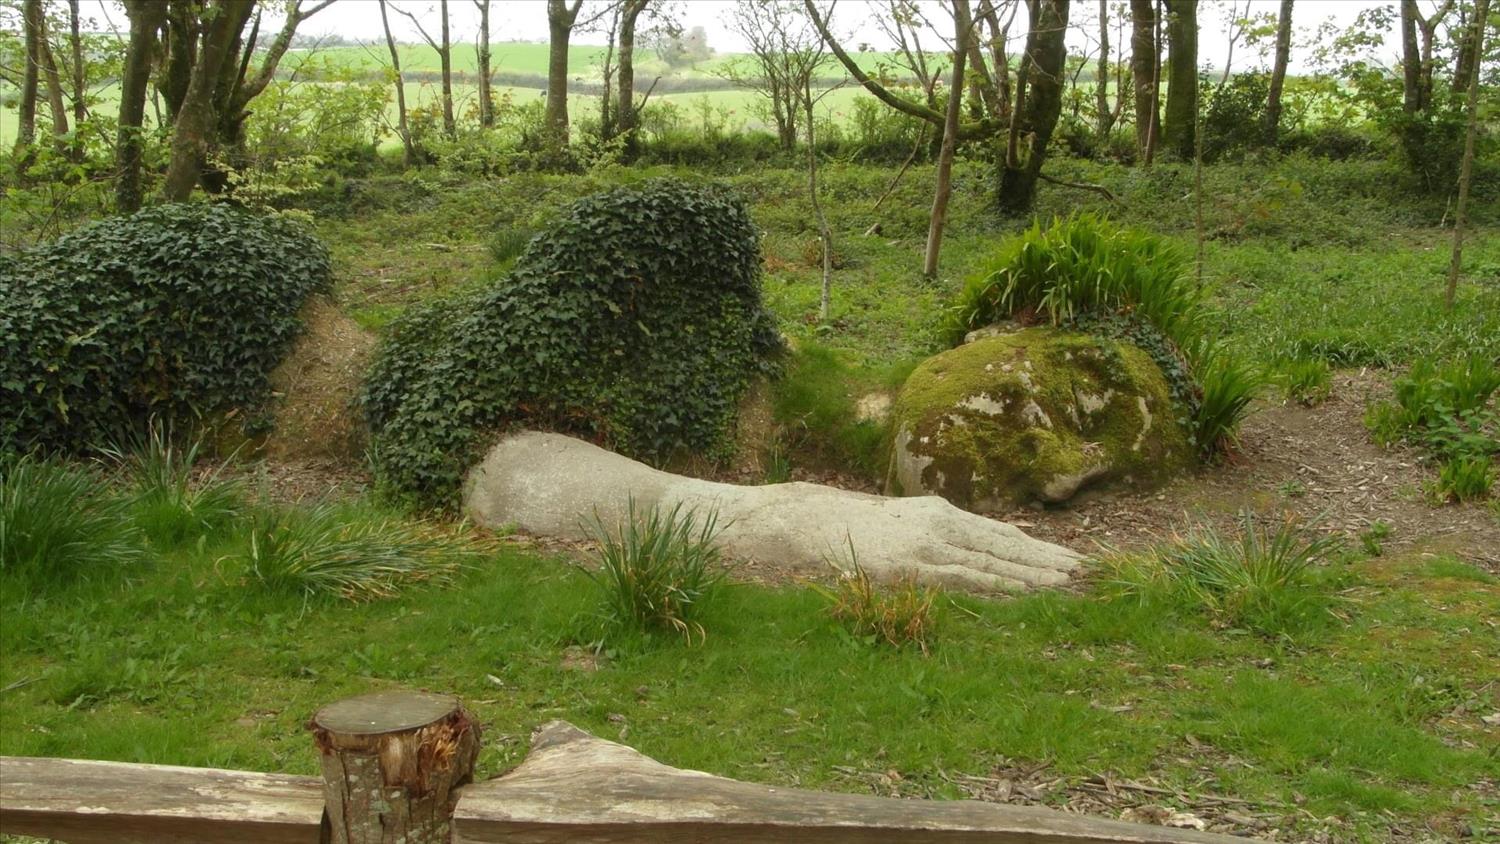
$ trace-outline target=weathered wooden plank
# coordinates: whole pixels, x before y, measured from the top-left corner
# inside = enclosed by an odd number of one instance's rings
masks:
[[[47,758],[0,757],[0,833],[52,838],[72,844],[288,844],[317,844],[324,800],[320,778],[210,769]]]
[[[464,788],[453,820],[458,841],[467,844],[550,844],[554,842],[610,842],[614,844],[671,844],[675,842],[816,842],[820,844],[851,844],[855,842],[904,842],[908,844],[1102,844],[1107,841],[1146,844],[1220,844],[1244,840],[1194,831],[1138,825],[1043,809],[963,801],[904,800],[804,791],[744,783],[663,765],[621,745],[595,738],[561,721],[542,727],[525,762],[504,777]]]

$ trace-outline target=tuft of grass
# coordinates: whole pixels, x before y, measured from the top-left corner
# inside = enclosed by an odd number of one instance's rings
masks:
[[[1110,586],[1120,594],[1147,600],[1163,600],[1186,608],[1204,611],[1221,623],[1270,635],[1286,634],[1307,623],[1316,610],[1326,607],[1326,596],[1319,591],[1313,569],[1343,548],[1343,538],[1335,534],[1319,534],[1291,514],[1271,525],[1259,522],[1249,510],[1241,512],[1239,529],[1231,534],[1203,524],[1139,554],[1109,554],[1102,560]]]
[[[1264,382],[1259,372],[1233,355],[1221,340],[1207,332],[1206,290],[1190,277],[1184,252],[1153,233],[1113,224],[1093,214],[1081,213],[1043,227],[1039,220],[1023,233],[1006,241],[997,254],[967,284],[947,314],[942,333],[951,344],[958,344],[967,331],[1007,318],[1045,318],[1055,325],[1075,325],[1090,316],[1121,314],[1142,320],[1160,333],[1186,363],[1196,395],[1189,400],[1189,433],[1205,459],[1228,450],[1255,394]]]
[[[1444,462],[1432,487],[1433,496],[1441,502],[1453,501],[1464,502],[1480,500],[1488,496],[1494,483],[1492,460],[1488,455],[1456,457]]]
[[[1372,404],[1367,410],[1364,421],[1378,443],[1386,445],[1404,441],[1426,448],[1440,458],[1481,457],[1500,452],[1500,441],[1495,434],[1500,418],[1489,405],[1492,396],[1500,386],[1500,367],[1481,357],[1471,357],[1442,364],[1421,360],[1393,383],[1394,400]]]
[[[202,435],[187,437],[174,436],[168,427],[152,422],[143,433],[128,441],[103,448],[101,452],[121,471],[130,487],[129,503],[135,520],[150,541],[162,547],[171,548],[192,540],[221,534],[235,519],[243,504],[244,488],[238,481],[223,477],[223,465],[195,478],[195,467],[199,462],[204,441]]]
[[[934,606],[938,590],[919,586],[913,574],[904,574],[889,589],[878,586],[859,562],[851,537],[840,560],[828,562],[840,572],[833,588],[818,586],[812,587],[827,600],[829,613],[857,639],[867,644],[883,644],[899,648],[913,644],[926,656],[935,637],[937,618]]]
[[[678,503],[666,511],[654,505],[640,512],[632,496],[622,521],[613,527],[606,526],[596,512],[584,528],[600,545],[597,555],[598,571],[585,571],[599,589],[599,615],[607,628],[647,633],[666,630],[680,634],[689,644],[706,639],[706,632],[696,616],[725,575],[720,552],[714,541],[718,528],[716,510],[702,516]]]
[[[240,570],[249,581],[273,592],[299,593],[307,597],[331,595],[358,601],[394,596],[403,585],[426,580],[445,580],[473,553],[466,547],[416,523],[392,518],[369,508],[321,502],[308,507],[281,508],[265,507],[253,517],[243,548],[221,560]]]
[[[0,455],[0,573],[36,584],[66,581],[80,575],[112,572],[141,560],[140,536],[130,521],[127,502],[111,495],[101,479],[82,468],[29,455]]]
[[[886,426],[873,420],[860,419],[856,397],[860,392],[900,385],[912,368],[901,364],[881,373],[858,372],[843,361],[833,349],[805,341],[791,355],[781,376],[772,383],[775,419],[787,432],[788,444],[799,456],[847,470],[854,470],[871,479],[884,478],[888,444]]]
[[[1377,520],[1367,529],[1358,535],[1362,550],[1369,556],[1374,557],[1384,555],[1384,541],[1392,534],[1392,526],[1384,520]]]
[[[1089,312],[1131,311],[1146,319],[1182,347],[1201,335],[1200,321],[1204,291],[1190,280],[1186,254],[1158,236],[1137,229],[1115,225],[1093,214],[1082,213],[1043,226],[1038,220],[1027,231],[1007,241],[998,253],[968,282],[949,315],[945,334],[951,342],[958,342],[966,332],[1028,310],[1059,324],[1068,323]]]
[[[1424,568],[1426,573],[1432,577],[1444,578],[1489,585],[1500,583],[1500,579],[1489,573],[1452,555],[1448,554],[1435,557],[1427,562]]]
[[[1286,399],[1310,407],[1320,404],[1327,399],[1331,391],[1331,368],[1327,360],[1322,358],[1291,358],[1278,361],[1275,365],[1271,380],[1282,388]]]

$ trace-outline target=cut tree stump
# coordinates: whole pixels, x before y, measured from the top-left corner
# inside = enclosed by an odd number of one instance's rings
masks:
[[[447,844],[452,840],[451,819],[459,787],[471,781],[479,746],[478,727],[454,696],[408,691],[388,691],[351,698],[323,707],[310,722],[321,757],[328,828],[332,844]]]

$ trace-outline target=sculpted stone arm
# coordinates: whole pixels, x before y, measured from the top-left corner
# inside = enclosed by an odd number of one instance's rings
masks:
[[[800,482],[752,487],[715,483],[666,473],[582,441],[557,434],[525,432],[503,439],[470,474],[465,495],[466,510],[480,524],[492,527],[513,525],[528,533],[567,538],[584,538],[584,520],[596,513],[607,526],[619,522],[632,496],[639,507],[683,505],[703,513],[716,507],[722,529],[717,540],[727,556],[771,564],[789,571],[814,572],[839,559],[851,539],[861,565],[880,580],[911,573],[924,583],[988,591],[1021,589],[1065,583],[1080,558],[1072,550],[1031,538],[1012,525],[968,513],[937,497],[885,498]]]

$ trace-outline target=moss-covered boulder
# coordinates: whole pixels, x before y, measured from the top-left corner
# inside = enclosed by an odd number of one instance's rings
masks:
[[[1192,462],[1188,437],[1175,417],[1166,378],[1145,352],[1128,343],[1057,329],[1031,328],[982,338],[928,359],[911,374],[891,410],[894,437],[886,492],[896,495],[937,495],[974,512],[1001,511],[1027,502],[1064,502],[1086,485],[1110,482],[1140,485],[1156,484]]]

